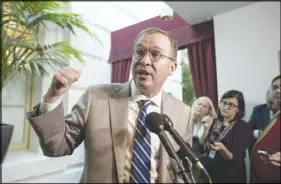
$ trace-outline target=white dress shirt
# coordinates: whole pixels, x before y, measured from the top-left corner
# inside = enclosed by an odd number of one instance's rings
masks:
[[[152,112],[156,112],[161,113],[162,95],[163,92],[161,88],[160,92],[157,95],[150,99],[143,95],[141,93],[137,88],[133,80],[132,79],[131,86],[131,96],[129,104],[128,127],[128,131],[126,157],[125,162],[124,175],[123,182],[129,182],[130,176],[130,172],[132,153],[133,146],[134,140],[134,133],[138,117],[142,106],[140,106],[138,101],[147,99],[152,101],[151,105],[148,106],[147,110],[147,114]],[[158,169],[159,156],[160,140],[156,134],[151,133],[151,169],[150,173],[151,177],[150,182],[154,184],[158,176],[157,167]],[[51,111],[59,105],[62,101],[62,97],[53,103],[45,103],[42,99],[39,110],[40,114],[44,114]]]

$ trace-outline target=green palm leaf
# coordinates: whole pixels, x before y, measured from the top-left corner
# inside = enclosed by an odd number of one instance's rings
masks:
[[[2,61],[2,88],[17,74],[21,72],[31,75],[35,75],[44,76],[48,75],[48,68],[55,69],[67,64],[71,60],[83,62],[82,52],[71,46],[68,41],[62,41],[47,45],[40,45],[38,39],[39,28],[42,27],[48,28],[46,23],[52,23],[65,30],[75,34],[75,30],[82,30],[92,37],[94,36],[89,30],[83,21],[82,17],[78,14],[70,13],[62,13],[61,9],[68,5],[69,1],[58,2],[50,1],[8,1],[3,3],[1,8],[2,12]]]

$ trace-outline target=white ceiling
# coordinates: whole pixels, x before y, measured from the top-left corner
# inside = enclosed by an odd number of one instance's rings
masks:
[[[249,2],[251,1],[243,2],[204,2],[200,1],[196,2],[181,1],[177,2],[173,1],[165,1],[171,8],[189,24],[192,25],[204,22],[210,20],[216,15],[236,9],[250,4],[254,3],[256,2]]]
[[[107,9],[103,10],[108,13],[106,14],[113,15],[110,19],[111,22],[114,22],[114,28],[111,28],[111,31],[115,31],[124,28],[155,17],[160,16],[163,6],[170,8],[164,1],[154,1],[150,2],[146,1],[131,1],[133,2],[127,1],[105,1],[104,4],[106,4],[112,8],[113,6],[115,9],[114,13],[111,9],[107,10]]]
[[[161,14],[162,8],[163,6],[167,6],[165,2],[161,1],[149,1],[145,2],[141,1],[131,1],[133,2],[127,1],[123,1],[125,2],[119,1],[109,1],[109,3],[125,13],[139,21],[144,21],[148,19],[153,18]]]

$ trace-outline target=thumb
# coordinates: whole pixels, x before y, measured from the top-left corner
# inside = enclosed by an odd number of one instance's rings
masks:
[[[218,142],[214,142],[215,147],[216,146],[220,145],[220,143]]]

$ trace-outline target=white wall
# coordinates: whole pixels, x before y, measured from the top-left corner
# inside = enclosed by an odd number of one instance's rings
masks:
[[[253,106],[265,102],[265,93],[273,78],[280,73],[280,60],[277,52],[280,50],[280,2],[258,2],[232,11],[217,15],[214,18],[215,41],[216,51],[217,72],[218,92],[219,99],[226,90],[234,89],[241,90],[244,94],[246,102],[246,119],[248,119],[252,111]]]

